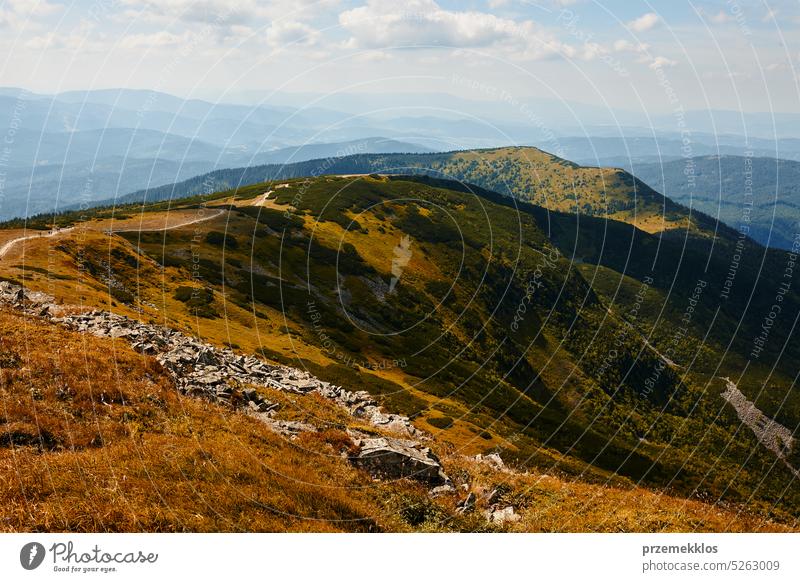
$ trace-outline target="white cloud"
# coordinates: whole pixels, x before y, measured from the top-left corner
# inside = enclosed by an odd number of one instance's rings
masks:
[[[304,19],[319,15],[326,9],[337,4],[341,0],[271,0],[267,2],[260,0],[118,0],[124,8],[118,15],[124,21],[135,20],[156,25],[163,30],[177,31],[188,30],[208,40],[210,44],[215,40],[220,44],[243,41],[261,35],[262,40],[273,47],[296,43],[292,46],[305,46],[316,43],[318,32],[304,23]]]
[[[627,27],[636,32],[644,32],[653,29],[661,20],[660,16],[655,13],[647,13],[632,21],[628,22]]]
[[[586,42],[577,56],[585,60],[590,61],[600,57],[616,59],[610,55],[628,53],[638,57],[636,62],[649,63],[653,60],[649,55],[650,45],[643,43],[635,43],[625,39],[619,39],[609,44],[603,44],[592,42]],[[608,62],[619,63],[619,61],[613,60]]]
[[[612,45],[613,50],[616,52],[646,53],[649,49],[649,45],[645,43],[633,43],[625,39],[617,39]]]
[[[712,22],[716,24],[723,24],[729,22],[733,20],[733,16],[729,13],[723,10],[718,10],[720,11],[707,17]]]
[[[45,0],[35,1],[37,0],[6,0],[3,7],[16,13],[34,17],[47,16],[58,12],[63,8],[60,5],[51,3]]]
[[[677,65],[677,61],[668,58],[663,56],[656,56],[650,60],[648,67],[655,70],[665,67],[673,67]]]
[[[194,24],[202,24],[219,27],[228,27],[232,25],[255,26],[276,19],[304,20],[316,17],[332,7],[338,5],[340,0],[271,0],[267,1],[257,0],[119,0],[121,4],[129,7],[138,14],[140,19],[153,22],[172,23],[179,21]]]
[[[345,46],[352,48],[421,47],[472,48],[499,48],[506,56],[524,59],[540,59],[559,54],[572,55],[576,49],[565,44],[530,20],[518,22],[483,12],[471,11],[454,11],[443,9],[433,0],[368,0],[366,5],[343,12],[339,15],[339,23],[351,35]]]
[[[122,4],[129,6],[136,10],[143,19],[147,20],[163,22],[179,20],[191,23],[200,23],[218,26],[225,26],[235,24],[245,25],[267,17],[267,12],[264,6],[253,0],[122,0]]]
[[[391,59],[392,57],[387,51],[374,50],[369,51],[357,54],[353,59],[360,62],[370,63],[375,62],[381,62],[386,61]]]
[[[785,71],[790,68],[788,63],[784,62],[777,62],[768,64],[765,68],[767,72],[772,72]]]
[[[76,51],[82,53],[100,52],[107,48],[106,44],[100,39],[90,39],[91,27],[87,25],[83,25],[68,33],[59,34],[51,32],[32,37],[25,42],[25,47],[34,51],[59,50]]]
[[[299,22],[292,21],[288,22],[274,22],[266,32],[266,39],[269,44],[274,47],[282,47],[287,45],[298,46],[310,46],[316,43],[318,36],[318,31],[307,25]]]
[[[444,45],[454,47],[470,47],[487,46],[513,36],[517,25],[513,21],[499,18],[491,14],[476,12],[456,12],[444,10],[431,0],[409,0],[405,2],[397,2],[390,0],[368,0],[367,5],[343,12],[339,18],[340,24],[352,34],[352,44],[356,46],[414,45]]]
[[[30,26],[30,24],[40,18],[52,15],[60,11],[62,6],[43,0],[38,1],[32,0],[5,0],[0,7],[0,27],[8,26],[13,27]]]
[[[45,50],[53,45],[57,48],[56,35],[53,33],[46,33],[46,34],[33,37],[26,41],[25,46],[28,48],[35,50]]]
[[[601,56],[608,54],[608,49],[600,44],[592,42],[588,42],[584,44],[584,45],[582,50],[580,54],[581,58],[585,60],[593,60]]]

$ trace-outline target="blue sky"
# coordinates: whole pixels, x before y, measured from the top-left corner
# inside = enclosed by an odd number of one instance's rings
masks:
[[[800,4],[796,1],[733,0],[689,2],[680,0],[655,2],[556,0],[471,0],[460,2],[445,0],[277,0],[266,2],[251,0],[0,0],[0,31],[2,84],[46,92],[74,89],[118,87],[151,88],[187,96],[236,100],[248,95],[281,92],[446,92],[477,100],[536,97],[560,99],[657,114],[684,108],[743,109],[747,111],[799,111],[797,66],[800,55]]]

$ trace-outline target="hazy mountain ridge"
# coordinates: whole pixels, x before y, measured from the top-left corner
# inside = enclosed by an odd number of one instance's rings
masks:
[[[714,217],[734,228],[749,228],[748,234],[762,244],[787,249],[793,248],[800,224],[800,162],[763,157],[721,156],[708,156],[655,164],[636,164],[632,169],[639,178],[651,184],[674,200]]]
[[[183,98],[152,90],[111,89],[40,95],[12,87],[0,89],[0,128],[5,124],[16,137],[3,163],[14,171],[30,169],[31,184],[8,186],[0,219],[58,209],[70,204],[114,199],[144,189],[153,189],[216,169],[290,162],[361,152],[416,152],[495,147],[514,143],[531,144],[584,164],[621,167],[682,156],[683,142],[663,119],[664,130],[635,126],[647,120],[590,105],[533,98],[525,100],[532,115],[521,120],[519,108],[454,94],[398,94],[382,103],[373,95],[265,95],[248,105]],[[694,154],[744,154],[743,137],[696,132],[691,135]],[[750,131],[748,147],[757,154],[800,159],[798,139],[754,137]],[[352,142],[375,142],[374,136],[383,136],[384,143],[349,152],[345,147]],[[114,161],[106,158],[119,156],[130,158],[125,171],[113,176]],[[46,178],[56,165],[62,165],[60,180]],[[705,127],[704,115],[698,113],[691,119],[700,127]],[[169,171],[164,161],[186,166]],[[763,127],[761,116],[753,116],[754,123]],[[342,145],[327,150],[323,143]],[[95,168],[103,168],[97,176],[91,175]],[[792,124],[791,115],[782,121]]]
[[[381,137],[368,126],[353,132],[336,130],[337,124],[347,120],[349,115],[325,109],[235,105],[180,98],[160,92],[116,89],[41,95],[18,89],[0,89],[0,128],[7,128],[7,148],[4,152],[2,164],[12,176],[4,187],[0,219],[57,210],[71,204],[90,204],[99,199],[108,199],[144,188],[173,183],[214,169],[266,163],[283,163],[351,152],[432,151],[425,146]],[[330,131],[320,133],[320,127],[328,127]],[[22,177],[27,172],[30,177],[26,182]]]
[[[221,148],[209,143],[151,130],[123,128],[41,134],[27,130],[19,130],[16,137],[25,147],[15,147],[10,155],[3,191],[5,195],[0,208],[0,220],[62,210],[78,204],[91,205],[117,194],[122,195],[139,189],[170,184],[203,174],[216,168],[255,163],[283,163],[306,160],[322,156],[338,156],[353,152],[428,152],[428,148],[414,144],[376,137],[341,143],[313,143],[266,152],[257,153],[238,148]]]

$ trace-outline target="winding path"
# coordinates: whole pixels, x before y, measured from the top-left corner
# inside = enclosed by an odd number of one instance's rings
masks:
[[[227,210],[219,208],[217,212],[204,216],[173,225],[152,228],[139,226],[139,227],[112,229],[106,232],[114,233],[143,231],[154,232],[171,230],[217,218]],[[28,240],[32,240],[44,238],[49,238],[64,234],[74,230],[75,226],[31,235],[23,236],[11,239],[3,244],[0,248],[0,259],[4,258],[16,244]]]
[[[67,228],[47,232],[47,234],[43,233],[39,233],[15,238],[8,241],[0,248],[0,260],[18,243],[26,240],[30,240],[42,238],[49,238],[72,231],[75,227],[69,227]]]

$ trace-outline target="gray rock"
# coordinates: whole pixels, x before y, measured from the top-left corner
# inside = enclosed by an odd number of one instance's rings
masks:
[[[489,494],[485,496],[488,505],[494,505],[500,502],[502,496],[502,491],[496,488],[487,493]]]
[[[430,485],[440,485],[449,482],[439,461],[433,453],[427,448],[414,441],[382,437],[380,438],[367,438],[355,442],[360,449],[358,454],[352,460],[353,464],[368,471],[372,476],[380,478],[411,478]]]
[[[494,469],[500,471],[507,471],[507,468],[499,454],[495,453],[492,453],[484,455],[479,454],[474,457],[475,461],[489,466]]]
[[[279,421],[270,417],[279,406],[265,400],[252,388],[244,388],[241,403],[232,397],[232,386],[260,386],[301,394],[315,392],[346,409],[349,413],[385,430],[404,436],[423,439],[426,435],[413,426],[409,418],[401,415],[385,413],[367,391],[352,391],[321,381],[305,371],[267,363],[252,355],[241,356],[228,349],[221,349],[163,326],[146,324],[123,316],[100,310],[61,316],[55,315],[63,310],[55,305],[53,297],[42,293],[26,291],[22,286],[0,280],[0,305],[5,305],[78,331],[98,336],[125,339],[137,351],[154,356],[167,371],[182,394],[224,404],[240,406],[269,425],[275,431],[288,436],[315,429],[312,425],[294,421]],[[433,485],[446,488],[450,486],[438,460],[431,452],[417,441],[388,438],[367,438],[362,441],[360,454],[352,461],[374,475],[391,478],[408,477]]]
[[[277,403],[271,403],[265,400],[263,400],[257,403],[258,411],[262,413],[270,413],[278,409],[280,405]]]
[[[294,421],[278,420],[267,417],[261,417],[263,422],[274,431],[284,436],[294,437],[303,432],[316,432],[317,428],[312,425],[299,421]]]

